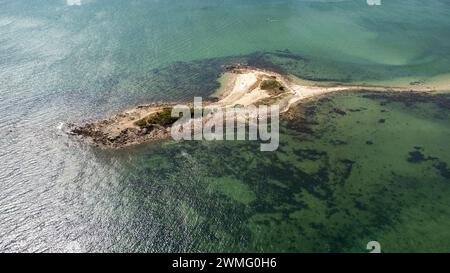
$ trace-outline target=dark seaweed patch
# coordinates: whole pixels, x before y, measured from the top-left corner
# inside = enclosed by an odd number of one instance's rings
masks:
[[[437,170],[439,171],[440,175],[447,179],[450,179],[450,170],[446,162],[442,161],[438,158],[434,157],[429,157],[431,156],[425,157],[425,156],[421,151],[420,153],[421,148],[419,147],[415,147],[416,150],[409,153],[409,155],[408,162],[418,164],[416,163],[421,163],[427,161],[433,161],[433,167]]]
[[[337,162],[340,163],[336,166],[339,166],[335,169],[334,173],[340,177],[339,180],[343,183],[348,179],[351,174],[353,167],[356,162],[349,159],[344,159]]]
[[[335,139],[331,140],[330,139],[329,143],[336,146],[342,145],[346,145],[349,144],[345,141],[339,140],[333,140]]]
[[[355,205],[356,208],[360,210],[364,210],[364,211],[368,210],[368,206],[361,202],[360,200],[354,199],[353,201]]]
[[[287,74],[287,72],[282,66],[278,65],[271,61],[267,54],[269,53],[256,52],[245,57],[247,64],[250,66],[258,68],[270,70],[276,72],[280,74]]]
[[[440,161],[438,161],[433,164],[434,168],[435,168],[440,172],[441,176],[442,176],[447,179],[450,179],[450,169],[448,167],[447,163]]]
[[[312,160],[315,161],[320,159],[326,155],[326,153],[324,152],[311,149],[296,149],[295,148],[294,153],[302,159]]]
[[[330,113],[334,113],[338,114],[342,116],[347,114],[344,110],[336,108],[332,108],[334,109],[330,110]]]
[[[360,108],[354,109],[350,108],[352,109],[347,109],[348,111],[353,113],[356,112],[360,112],[368,109],[364,108]]]
[[[406,106],[411,106],[418,103],[432,103],[436,104],[439,108],[446,109],[450,109],[450,96],[447,94],[432,94],[421,92],[409,91],[411,92],[395,92],[373,93],[370,92],[363,95],[364,98],[367,98],[380,101],[380,105],[384,106],[390,103],[395,102],[402,103]],[[383,113],[386,110],[382,110]]]
[[[408,162],[413,163],[420,163],[427,160],[423,154],[419,151],[413,151],[409,153]]]

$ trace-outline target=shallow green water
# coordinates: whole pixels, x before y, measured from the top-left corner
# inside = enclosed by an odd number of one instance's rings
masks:
[[[148,144],[120,151],[100,151],[71,138],[63,130],[65,124],[103,118],[140,103],[164,100],[192,100],[193,96],[209,96],[219,85],[217,80],[224,64],[240,61],[314,80],[353,82],[385,81],[402,77],[415,81],[450,72],[450,3],[446,0],[382,0],[381,7],[368,6],[365,0],[334,1],[266,0],[129,0],[0,0],[0,211],[0,252],[128,251],[132,252],[203,251],[357,251],[364,251],[368,240],[379,240],[384,251],[449,251],[449,117],[448,104],[443,105],[444,98],[432,99],[414,96],[415,104],[404,98],[378,98],[359,95],[335,95],[332,100],[300,106],[298,118],[284,125],[280,149],[275,153],[259,153],[259,143],[213,143],[209,142]]]
[[[384,252],[424,252],[449,251],[450,233],[450,162],[448,137],[450,133],[450,96],[442,96],[358,94],[336,94],[330,98],[309,102],[299,107],[297,118],[283,123],[280,149],[274,153],[260,152],[258,143],[214,142],[202,142],[166,143],[138,149],[139,164],[132,160],[126,172],[132,172],[137,189],[130,196],[139,203],[139,209],[156,217],[158,224],[156,234],[165,238],[164,242],[153,242],[152,249],[177,251],[352,252],[365,252],[367,243],[374,240],[379,241]],[[150,246],[138,241],[143,250]]]

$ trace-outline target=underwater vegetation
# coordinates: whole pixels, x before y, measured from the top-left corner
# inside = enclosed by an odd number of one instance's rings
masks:
[[[158,234],[171,240],[153,242],[152,248],[162,251],[169,249],[176,251],[226,251],[323,252],[365,252],[366,243],[373,240],[379,241],[384,252],[422,252],[449,251],[450,233],[447,228],[450,223],[450,189],[448,143],[450,112],[443,102],[449,99],[449,95],[430,95],[357,92],[337,94],[309,101],[301,104],[282,120],[280,147],[275,153],[260,152],[256,142],[182,142],[148,146],[142,156],[145,163],[139,170],[129,168],[136,173],[136,194],[146,201],[139,206],[158,219]],[[165,196],[165,200],[177,200],[172,202],[163,202],[151,197],[156,194]],[[413,96],[421,96],[416,101]]]

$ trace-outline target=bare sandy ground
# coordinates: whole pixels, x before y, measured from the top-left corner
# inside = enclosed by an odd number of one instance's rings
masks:
[[[240,68],[228,73],[226,85],[220,94],[216,94],[220,99],[217,104],[223,107],[231,107],[239,104],[244,106],[253,105],[264,99],[271,97],[266,91],[260,88],[260,84],[263,80],[274,79],[286,87],[285,96],[276,102],[280,106],[281,112],[288,111],[292,105],[297,103],[305,99],[323,95],[330,93],[348,91],[363,91],[367,90],[385,92],[404,92],[408,91],[431,92],[435,90],[427,87],[419,88],[370,86],[364,85],[343,85],[337,84],[336,86],[322,85],[318,83],[303,81],[296,81],[287,76],[280,75],[274,72],[250,68]]]

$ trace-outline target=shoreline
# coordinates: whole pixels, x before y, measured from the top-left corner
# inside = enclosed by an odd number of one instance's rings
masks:
[[[297,84],[310,86],[323,87],[343,86],[350,87],[366,88],[377,89],[381,88],[386,89],[392,89],[402,91],[427,92],[428,93],[446,93],[450,92],[450,73],[448,74],[440,74],[432,77],[419,79],[415,77],[404,77],[387,80],[359,81],[348,83],[344,83],[335,81],[325,82],[306,80],[293,75],[289,75],[290,79]]]
[[[445,90],[435,90],[427,86],[390,87],[374,85],[346,85],[339,83],[326,83],[306,81],[289,75],[283,75],[272,71],[239,65],[226,66],[219,80],[221,84],[220,88],[211,94],[209,98],[204,99],[204,105],[224,109],[232,107],[247,107],[251,105],[279,105],[281,114],[285,113],[301,102],[310,99],[338,92],[416,92],[432,94],[441,92]],[[121,112],[107,119],[93,122],[79,126],[72,124],[68,126],[70,134],[79,136],[97,146],[107,148],[121,148],[142,143],[169,139],[172,124],[176,121],[170,117],[170,110],[176,105],[181,103],[192,107],[192,102],[169,102],[165,103],[155,103],[137,106]]]

